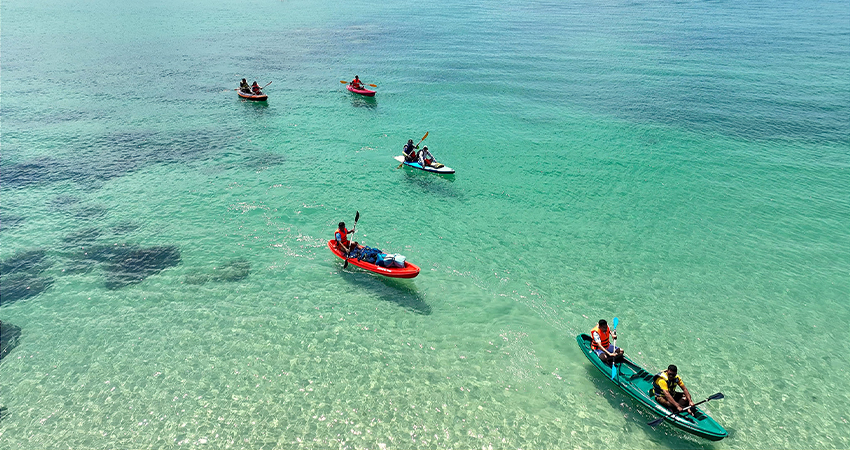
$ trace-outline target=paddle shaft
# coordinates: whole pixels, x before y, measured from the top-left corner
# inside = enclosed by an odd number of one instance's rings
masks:
[[[260,88],[261,89],[265,89],[266,87],[267,86],[273,83],[274,82],[270,81],[269,82],[265,84],[267,85]],[[233,90],[236,91],[237,91],[241,88],[237,88],[235,89]]]
[[[612,367],[611,378],[613,382],[616,378],[618,367],[616,363],[616,329],[620,320],[616,316],[613,321],[613,332],[614,336],[613,343],[614,355],[612,361]]]
[[[263,89],[272,83],[271,81],[264,86],[259,89],[261,90]],[[237,91],[241,89],[242,88],[237,88],[233,90],[237,90]]]
[[[351,231],[352,233],[356,230],[356,226],[359,219],[359,211],[356,212],[354,227],[353,225],[353,227]],[[346,256],[343,268],[344,269],[347,267],[350,253],[350,247],[346,253]]]

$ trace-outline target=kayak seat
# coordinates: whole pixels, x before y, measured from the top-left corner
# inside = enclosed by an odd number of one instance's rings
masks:
[[[649,373],[645,370],[641,368],[630,377],[629,376],[629,380],[643,379],[646,381],[652,381],[654,377],[655,376]]]

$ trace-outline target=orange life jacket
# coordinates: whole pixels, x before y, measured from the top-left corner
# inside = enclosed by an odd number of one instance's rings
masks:
[[[593,333],[595,332],[599,334],[602,345],[606,350],[610,345],[609,339],[610,333],[610,327],[604,332],[599,329],[598,323],[591,331],[591,348],[595,350],[602,350],[593,338]]]
[[[346,247],[349,247],[350,243],[347,238],[347,234],[348,230],[344,229],[338,229],[335,233],[339,233],[340,237],[338,241],[340,243]]]

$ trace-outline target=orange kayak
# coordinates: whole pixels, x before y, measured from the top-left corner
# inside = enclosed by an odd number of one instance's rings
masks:
[[[256,101],[266,101],[268,97],[268,96],[264,94],[256,95],[250,93],[246,93],[240,90],[237,90],[238,95],[243,98]]]

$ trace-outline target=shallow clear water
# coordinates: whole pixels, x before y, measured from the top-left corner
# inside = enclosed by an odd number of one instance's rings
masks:
[[[2,447],[157,448],[208,446],[215,448],[848,448],[846,371],[850,317],[850,12],[843,1],[717,2],[398,2],[360,6],[312,1],[73,3],[33,0],[2,3],[2,165],[0,171],[3,276],[0,321],[22,331],[0,363],[0,443]],[[615,315],[620,319],[618,343],[651,371],[675,362],[695,398],[723,392],[727,398],[707,405],[713,416],[731,435],[715,445],[662,425],[655,431],[644,424],[653,418],[595,371],[576,346],[574,336]],[[352,222],[359,210],[358,240],[403,255],[423,269],[414,280],[389,280],[343,265],[325,246],[338,221]],[[402,143],[427,133],[428,148],[457,174],[451,179],[395,167]],[[241,102],[232,90],[243,76],[267,84],[268,104]],[[356,75],[379,86],[374,100],[351,96],[340,82]]]

